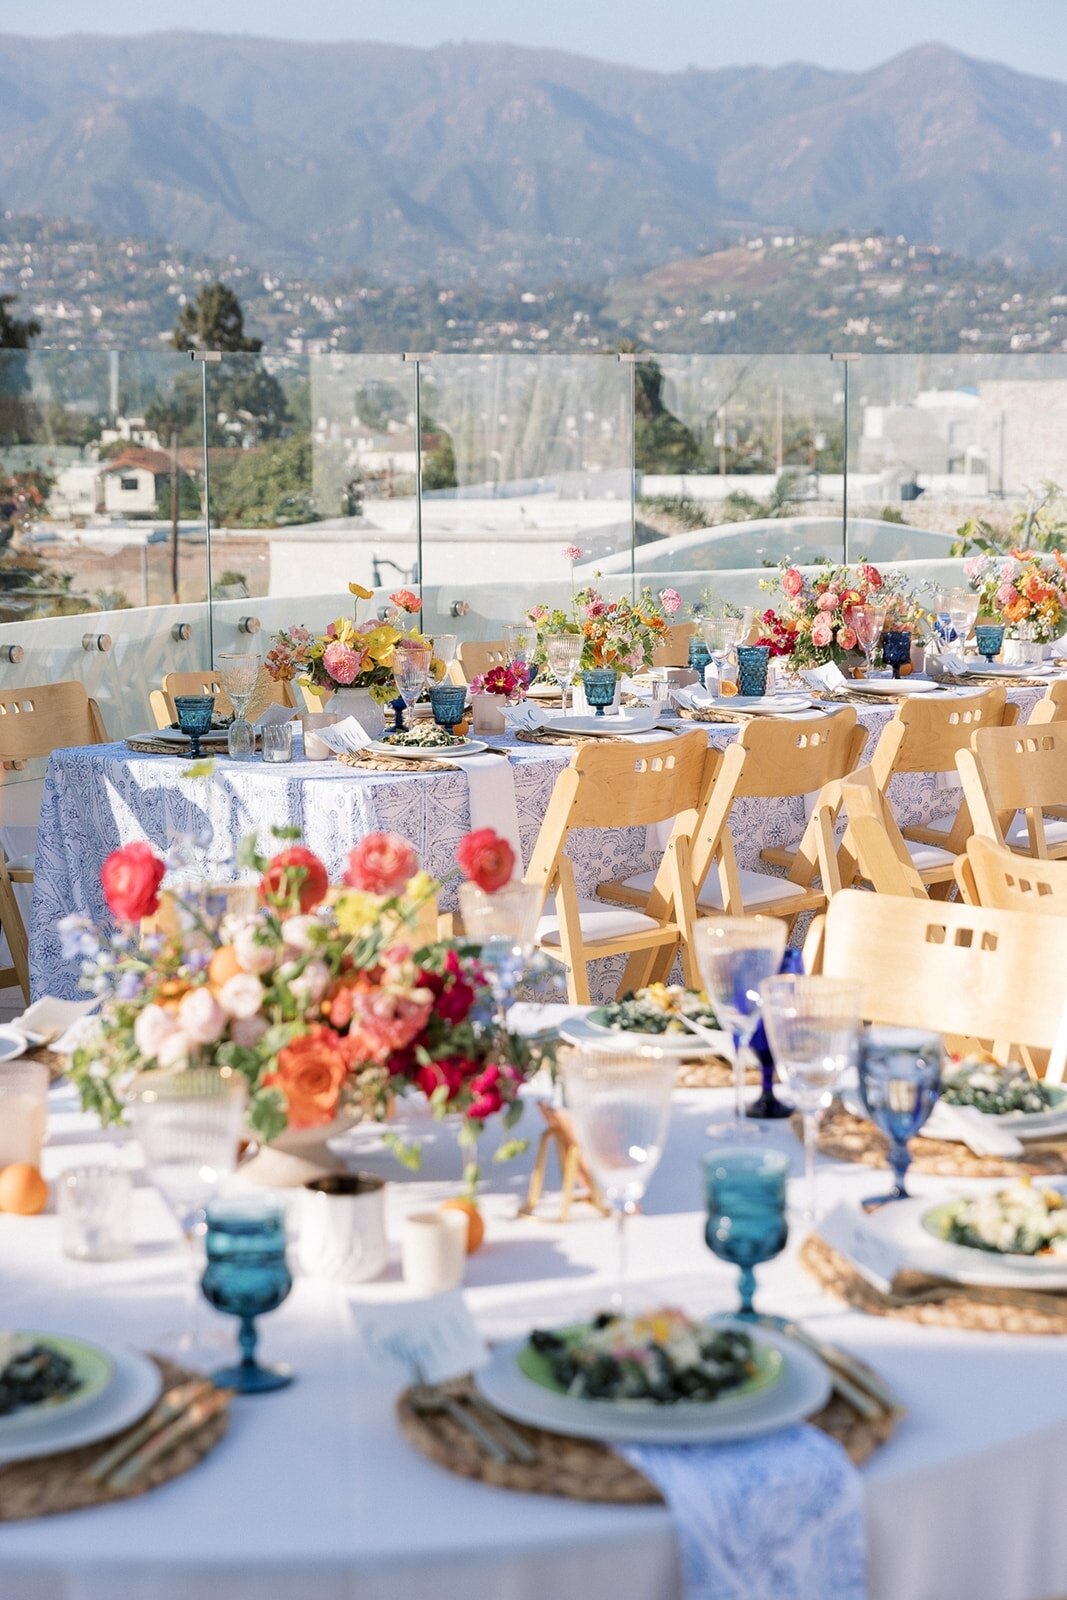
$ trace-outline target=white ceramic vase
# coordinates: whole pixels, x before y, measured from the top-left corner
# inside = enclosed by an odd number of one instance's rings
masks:
[[[328,703],[328,710],[335,714],[338,721],[351,716],[358,720],[371,739],[380,739],[385,729],[386,707],[375,700],[368,688],[342,687],[334,691]]]

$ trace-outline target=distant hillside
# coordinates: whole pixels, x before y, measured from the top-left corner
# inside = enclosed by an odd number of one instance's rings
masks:
[[[935,46],[918,47],[866,73],[832,72],[808,65],[658,73],[545,51],[467,44],[422,51],[374,44],[304,44],[177,32],[132,38],[0,39],[0,202],[6,208],[90,222],[108,234],[166,237],[182,247],[322,276],[355,268],[404,283],[424,278],[546,281],[617,276],[707,251],[764,226],[818,234],[833,229],[897,232],[978,258],[995,255],[1011,265],[1050,265],[1067,257],[1067,85],[1027,76]]]

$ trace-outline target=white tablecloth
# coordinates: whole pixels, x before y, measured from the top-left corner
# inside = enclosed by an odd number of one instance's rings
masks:
[[[37,845],[30,960],[34,993],[76,997],[77,972],[62,960],[55,922],[71,912],[86,913],[103,925],[107,919],[99,887],[99,869],[107,854],[121,844],[145,837],[166,853],[181,835],[196,837],[203,872],[222,879],[233,875],[231,856],[242,835],[258,830],[262,847],[269,848],[270,825],[300,828],[306,845],[320,855],[335,879],[342,872],[349,849],[368,831],[391,829],[413,842],[426,869],[442,879],[455,871],[455,846],[471,825],[467,781],[460,771],[403,774],[361,773],[331,762],[299,762],[278,766],[217,760],[212,778],[185,779],[186,760],[133,754],[122,744],[59,750],[49,759]],[[529,861],[558,771],[571,758],[567,747],[524,744],[508,737],[491,741],[510,752],[523,857]],[[591,895],[599,882],[651,868],[644,827],[620,830],[586,830],[573,850],[579,895]],[[806,823],[803,796],[788,800],[739,801],[732,819],[740,866],[759,869],[762,848],[788,846],[798,840]],[[902,824],[923,823],[956,810],[959,794],[921,773],[900,776],[891,785],[891,800]],[[611,958],[593,965],[594,999],[613,995],[625,958]],[[870,734],[867,755],[893,707],[864,706],[857,713]],[[737,737],[737,724],[708,726],[709,741],[722,746]],[[1040,690],[1012,690],[1026,717]],[[441,897],[445,908],[455,905],[454,884]]]
[[[131,1504],[0,1528],[0,1595],[9,1600],[436,1600],[680,1600],[669,1515],[660,1508],[610,1508],[512,1494],[456,1478],[421,1458],[404,1440],[393,1420],[394,1379],[369,1368],[351,1331],[349,1302],[395,1293],[395,1258],[387,1281],[347,1291],[300,1279],[288,1303],[261,1323],[263,1355],[291,1361],[299,1379],[287,1392],[236,1402],[228,1440],[191,1474]],[[924,1329],[848,1312],[819,1293],[796,1264],[794,1239],[786,1256],[760,1270],[759,1305],[805,1319],[818,1334],[850,1346],[873,1362],[910,1408],[893,1439],[863,1468],[872,1600],[1045,1600],[1067,1593],[1067,1519],[1062,1516],[1067,1400],[1060,1341]],[[60,1256],[56,1219],[0,1217],[5,1324],[58,1329],[145,1346],[181,1318],[181,1258],[172,1226],[153,1190],[136,1190],[137,1257],[121,1264],[79,1265]],[[601,1218],[562,1226],[514,1219],[527,1167],[489,1168],[488,1242],[468,1267],[468,1301],[487,1336],[511,1335],[603,1304],[613,1262],[611,1223]],[[730,1309],[735,1302],[735,1275],[704,1249],[700,1160],[710,1108],[725,1109],[729,1095],[692,1091],[678,1094],[670,1138],[631,1242],[632,1279],[694,1312]],[[347,1136],[361,1166],[398,1179],[389,1190],[390,1232],[403,1212],[457,1187],[459,1159],[450,1134],[434,1129],[422,1178],[405,1180],[371,1128]],[[101,1136],[86,1150],[86,1122],[56,1092],[47,1172],[100,1151]],[[882,1187],[884,1173],[823,1165],[821,1202],[858,1198]],[[779,1126],[771,1136],[801,1165],[800,1146]],[[917,1192],[944,1195],[946,1181],[918,1177]]]

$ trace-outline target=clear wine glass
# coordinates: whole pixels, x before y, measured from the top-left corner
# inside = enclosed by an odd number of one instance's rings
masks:
[[[635,1211],[658,1164],[667,1135],[676,1061],[655,1047],[630,1053],[615,1050],[575,1049],[561,1061],[565,1103],[571,1115],[583,1157],[616,1218],[617,1264],[616,1286],[611,1297],[611,1309],[621,1314],[625,1308],[627,1279],[626,1218]]]
[[[446,672],[453,662],[455,658],[458,646],[458,636],[454,634],[435,634],[432,641],[433,649],[433,655],[442,662]]]
[[[520,663],[524,665],[528,664],[530,648],[533,638],[533,629],[528,623],[506,623],[502,630],[505,655],[509,664]]]
[[[782,975],[764,982],[761,989],[763,1025],[779,1072],[788,1085],[804,1121],[806,1184],[805,1221],[813,1224],[817,1218],[816,1158],[818,1123],[845,1071],[855,1063],[861,1016],[861,996],[858,984],[821,975]]]
[[[229,1069],[206,1067],[146,1074],[130,1108],[134,1132],[142,1147],[147,1173],[179,1224],[187,1255],[187,1314],[185,1330],[170,1342],[184,1358],[203,1359],[198,1324],[200,1262],[207,1204],[236,1169],[247,1098],[245,1078]]]
[[[427,684],[432,658],[432,651],[430,646],[421,642],[401,639],[394,647],[393,674],[398,696],[403,702],[405,707],[414,707]]]
[[[584,641],[580,635],[573,633],[548,634],[545,642],[546,660],[561,689],[563,715],[567,710],[567,688],[572,684],[580,659]]]
[[[977,619],[979,607],[978,596],[970,590],[960,589],[951,591],[948,597],[949,617],[950,624],[957,636],[957,644],[962,653]]]
[[[865,657],[867,677],[874,677],[874,656],[881,638],[887,614],[887,608],[868,603],[854,605],[848,608],[847,617]]]
[[[465,936],[481,946],[479,959],[486,971],[495,1001],[497,1026],[501,1037],[506,1033],[507,1015],[517,987],[533,953],[544,892],[539,886],[518,879],[489,894],[470,881],[459,886],[459,902]]]
[[[892,1192],[863,1201],[870,1209],[908,1196],[905,1177],[911,1159],[907,1141],[925,1125],[939,1094],[944,1050],[940,1036],[931,1032],[891,1027],[868,1028],[859,1041],[858,1070],[860,1094],[869,1118],[890,1140],[889,1161],[895,1179]]]
[[[244,716],[255,692],[260,664],[258,655],[254,652],[221,653],[216,659],[219,682],[233,704],[235,716],[228,733],[228,753],[232,759],[250,759],[255,753],[255,732]]]
[[[752,1041],[760,1016],[760,985],[777,973],[786,947],[787,932],[786,923],[771,917],[723,917],[700,919],[694,933],[696,960],[708,995],[721,1022],[730,1030],[734,1052],[734,1090],[735,1112],[733,1129],[728,1130],[731,1137],[755,1136],[759,1130],[745,1119],[745,1091],[743,1051]],[[714,1125],[708,1131],[721,1136],[723,1127]]]

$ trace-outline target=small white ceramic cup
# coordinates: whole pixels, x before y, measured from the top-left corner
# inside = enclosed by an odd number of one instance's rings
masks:
[[[306,1275],[344,1283],[358,1283],[378,1277],[386,1267],[389,1253],[385,1230],[385,1180],[365,1174],[331,1173],[304,1185],[300,1198],[298,1260]]]
[[[334,725],[337,720],[336,714],[329,712],[305,713],[300,718],[303,737],[304,759],[309,760],[323,760],[332,758],[334,752],[315,734],[315,729]]]
[[[458,1209],[410,1213],[403,1221],[401,1235],[401,1251],[402,1273],[405,1283],[422,1295],[432,1295],[456,1288],[462,1283],[466,1267],[468,1220],[466,1213]]]

